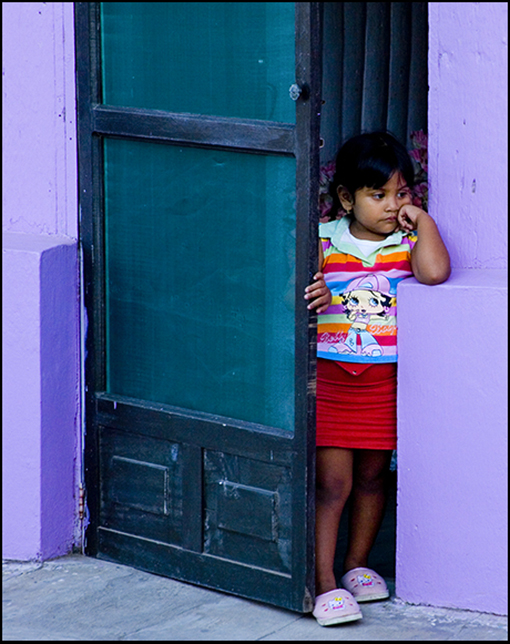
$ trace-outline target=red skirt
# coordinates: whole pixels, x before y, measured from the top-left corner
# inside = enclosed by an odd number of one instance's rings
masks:
[[[317,380],[316,445],[323,447],[329,446],[353,449],[377,449],[392,450],[396,449],[396,414],[397,370],[396,363],[374,364],[358,375],[353,375],[333,360],[318,358],[317,363]]]

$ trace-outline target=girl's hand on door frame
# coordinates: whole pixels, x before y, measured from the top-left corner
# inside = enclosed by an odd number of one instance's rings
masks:
[[[332,298],[331,292],[324,280],[324,276],[322,272],[318,272],[313,276],[314,282],[306,287],[304,298],[307,300],[311,300],[307,307],[310,310],[317,309],[317,313],[325,312],[330,305]]]

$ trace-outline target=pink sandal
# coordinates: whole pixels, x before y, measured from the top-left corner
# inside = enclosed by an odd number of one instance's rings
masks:
[[[348,572],[342,577],[341,582],[344,587],[351,592],[357,602],[365,602],[385,599],[389,597],[389,592],[384,579],[372,570],[364,567],[358,567]]]
[[[313,615],[321,626],[326,626],[354,621],[361,619],[362,615],[360,608],[350,592],[342,588],[340,588],[316,596],[315,607],[313,611]]]

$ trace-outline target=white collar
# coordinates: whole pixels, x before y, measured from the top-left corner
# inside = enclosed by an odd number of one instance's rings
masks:
[[[360,259],[364,260],[368,259],[355,244],[349,241],[342,239],[346,230],[348,230],[352,219],[350,216],[345,216],[338,220],[321,225],[327,226],[331,232],[330,237],[332,244],[336,247]],[[396,231],[381,241],[373,253],[383,247],[402,244],[402,238],[405,236],[403,231]]]

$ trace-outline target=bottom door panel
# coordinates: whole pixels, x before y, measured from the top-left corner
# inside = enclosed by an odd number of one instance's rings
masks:
[[[284,573],[291,574],[291,493],[289,468],[229,454],[207,450],[204,459],[205,479],[205,503],[204,552],[240,562]]]
[[[97,528],[97,556],[152,572],[305,612],[311,609],[311,593],[304,583],[306,572],[299,568],[306,566],[305,547],[305,497],[298,498],[292,487],[294,459],[292,437],[255,435],[238,427],[237,441],[223,440],[213,430],[213,422],[205,433],[202,420],[190,434],[198,443],[185,442],[179,430],[172,431],[172,418],[130,403],[109,402],[103,397],[100,405],[110,413],[98,427],[99,464],[100,468],[99,521]],[[137,423],[144,433],[137,433],[128,419],[147,420]],[[226,437],[237,434],[233,426],[224,432]],[[303,525],[293,528],[293,522],[301,515]],[[193,425],[192,419],[187,419],[188,431]],[[296,570],[302,581],[296,585]],[[250,456],[242,455],[243,445]]]

